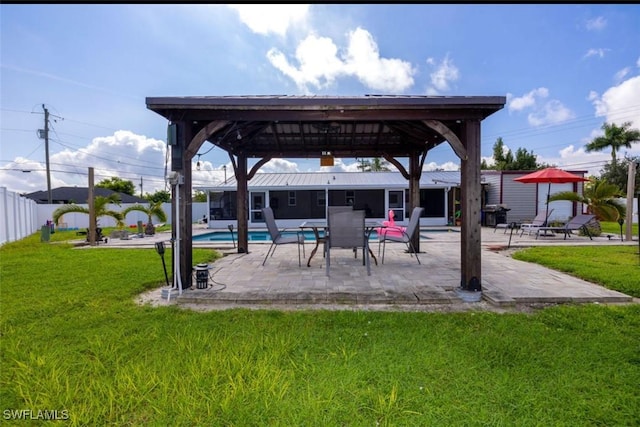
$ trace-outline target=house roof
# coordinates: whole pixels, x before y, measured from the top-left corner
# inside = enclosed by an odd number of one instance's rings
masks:
[[[52,203],[57,204],[67,204],[71,203],[80,204],[86,204],[88,199],[88,187],[59,187],[51,190]],[[107,197],[114,193],[120,194],[122,204],[123,203],[147,203],[147,200],[139,197],[113,191],[109,189],[98,187],[94,187],[94,195],[97,196]],[[48,191],[37,191],[25,195],[25,197],[35,200],[39,204],[48,204]]]
[[[294,173],[256,173],[248,184],[250,190],[263,189],[279,189],[324,188],[329,187],[335,189],[378,188],[408,188],[408,180],[399,172],[298,172]],[[427,188],[460,187],[460,171],[424,171],[420,180],[420,188]],[[237,185],[235,177],[231,177],[227,182],[214,185],[197,187],[198,190],[208,190],[231,191],[235,190]]]

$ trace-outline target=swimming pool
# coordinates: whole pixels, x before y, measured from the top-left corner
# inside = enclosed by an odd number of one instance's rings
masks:
[[[195,236],[191,239],[194,241],[207,241],[228,242],[232,242],[232,233],[228,231],[213,231],[215,232],[206,233]],[[248,233],[248,241],[259,242],[271,241],[268,231],[249,230]],[[305,240],[316,240],[313,232],[309,230],[304,232]],[[237,231],[233,231],[233,240],[237,241],[238,237]],[[291,231],[292,232],[284,232],[283,235],[295,235],[295,232]],[[320,233],[321,237],[324,234]]]
[[[233,231],[233,241],[231,232],[220,230],[193,236],[192,241],[196,242],[201,241],[228,242],[237,241],[238,237],[237,231]],[[268,231],[264,230],[248,230],[248,240],[255,242],[270,242],[270,237]],[[422,233],[441,232],[459,232],[459,230],[448,228],[442,229],[421,229],[421,238],[429,238]],[[309,230],[304,231],[305,240],[314,242],[315,238],[313,231]],[[377,234],[374,230],[370,236],[370,240],[377,240]],[[294,235],[295,231],[289,231],[282,233],[286,235]],[[324,233],[320,231],[320,237],[323,237]]]
[[[232,242],[232,234],[228,231],[216,231],[193,236],[192,241],[205,241],[228,242]],[[248,233],[248,240],[255,242],[270,242],[271,240],[268,231],[250,230]],[[306,241],[315,241],[315,236],[312,230],[305,230],[303,233]],[[377,234],[374,230],[370,235],[370,240],[377,239]],[[297,233],[293,231],[287,231],[282,234],[285,235],[294,235]],[[233,240],[237,241],[238,237],[237,231],[233,231]],[[324,236],[324,232],[320,232],[320,237]]]

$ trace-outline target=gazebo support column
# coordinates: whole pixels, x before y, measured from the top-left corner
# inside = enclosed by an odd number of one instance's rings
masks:
[[[420,186],[421,170],[418,152],[412,152],[409,158],[409,205],[410,203],[409,215],[412,213],[413,209],[420,206]],[[416,229],[414,234],[411,238],[413,246],[415,249],[416,253],[420,253],[420,228],[419,225]]]
[[[237,185],[237,214],[238,236],[238,253],[248,253],[248,188],[247,157],[243,156],[237,156],[236,171],[235,169]]]
[[[176,128],[174,141],[168,141],[171,145],[171,164],[172,170],[180,174],[183,178],[183,183],[179,184],[176,192],[176,186],[172,186],[172,217],[176,211],[177,198],[179,198],[179,222],[172,218],[172,232],[173,246],[178,245],[179,263],[176,263],[172,253],[172,263],[175,275],[175,269],[179,264],[182,289],[191,288],[192,266],[192,229],[191,225],[192,209],[192,197],[191,192],[192,184],[191,161],[192,156],[188,154],[187,148],[192,137],[191,129],[185,121],[174,122]],[[175,238],[179,229],[179,239]]]
[[[191,219],[192,217],[192,181],[191,158],[183,157],[183,168],[181,172],[184,177],[184,184],[179,186],[180,206],[179,204],[180,219],[179,223],[180,229],[180,268],[182,287],[184,289],[191,287],[192,283],[192,223]]]
[[[465,291],[481,291],[481,195],[480,156],[480,120],[467,120],[463,123],[461,139],[467,151],[467,159],[461,159],[461,215],[462,219],[461,236],[461,289]]]

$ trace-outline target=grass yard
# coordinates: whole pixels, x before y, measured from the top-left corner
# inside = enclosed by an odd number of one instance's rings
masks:
[[[165,280],[159,255],[152,249],[74,248],[63,241],[76,235],[55,233],[48,245],[35,236],[0,247],[1,298],[0,303],[0,399],[4,421],[29,411],[32,418],[40,411],[58,411],[68,425],[378,426],[501,426],[633,426],[640,420],[640,308],[636,305],[568,305],[544,309],[532,314],[502,314],[487,312],[443,313],[235,310],[199,312],[170,307],[137,306],[133,299],[145,290],[162,286]],[[640,284],[624,280],[638,271],[637,248],[630,247],[630,265],[611,262],[612,257],[627,260],[626,254],[600,252],[614,247],[602,247],[579,255],[584,248],[565,248],[566,252],[537,253],[531,248],[516,255],[539,262],[564,261],[556,267],[601,279],[603,285],[639,296]],[[193,249],[193,263],[212,261],[218,255],[211,250]],[[42,420],[26,420],[17,425],[40,425]]]
[[[640,258],[637,246],[585,246],[579,247],[555,246],[548,246],[542,247],[538,246],[514,253],[513,258],[520,260],[537,263],[556,270],[561,271],[640,299]]]

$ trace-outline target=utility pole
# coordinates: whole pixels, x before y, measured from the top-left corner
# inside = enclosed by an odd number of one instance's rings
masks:
[[[140,197],[143,198],[143,177],[140,177]]]
[[[44,130],[45,150],[46,162],[47,184],[48,200],[48,204],[52,204],[51,180],[50,175],[49,147],[49,112],[43,103],[42,107],[44,111]]]
[[[632,241],[633,208],[633,202],[635,191],[635,183],[636,165],[635,161],[630,161],[628,167],[627,197],[626,204],[626,237],[625,237],[627,241]]]
[[[97,221],[95,208],[94,187],[94,168],[89,166],[88,171],[88,197],[87,201],[89,210],[89,218],[88,239],[90,246],[96,246],[96,225]]]

